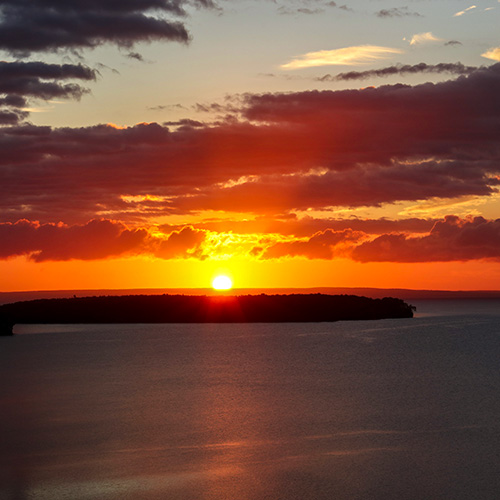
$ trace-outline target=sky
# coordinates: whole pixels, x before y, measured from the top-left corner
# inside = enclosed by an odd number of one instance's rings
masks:
[[[231,277],[236,288],[311,287],[365,287],[466,290],[500,288],[500,1],[443,0],[352,0],[347,3],[319,0],[0,0],[0,291],[119,288],[205,288],[221,272]]]

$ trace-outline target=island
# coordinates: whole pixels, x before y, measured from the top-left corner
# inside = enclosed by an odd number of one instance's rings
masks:
[[[185,295],[140,295],[61,298],[45,299],[17,302],[0,306],[0,335],[12,335],[13,324],[70,324],[74,323],[87,324],[114,323],[231,323],[260,322],[264,323],[283,322],[328,322],[344,320],[369,320],[391,318],[411,318],[415,308],[400,299],[389,297],[375,299],[352,295],[331,295],[316,293],[315,294],[259,295],[231,295],[209,296]]]

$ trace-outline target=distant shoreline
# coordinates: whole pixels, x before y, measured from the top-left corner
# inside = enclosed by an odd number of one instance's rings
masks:
[[[17,302],[0,306],[0,321],[3,325],[3,335],[10,335],[14,324],[49,324],[140,323],[227,323],[324,322],[397,318],[412,318],[414,308],[400,299],[388,297],[375,299],[351,295],[306,294],[223,296],[170,295],[142,295],[59,298]]]
[[[184,288],[180,289],[166,288],[126,289],[95,289],[73,290],[48,290],[0,292],[0,305],[14,302],[39,299],[102,296],[144,295],[163,294],[208,295],[257,295],[262,293],[269,294],[300,294],[319,293],[331,295],[345,294],[350,295],[358,295],[373,298],[382,298],[388,296],[400,298],[404,300],[457,299],[500,299],[500,290],[461,290],[457,291],[449,290],[420,290],[396,288],[348,287],[314,287],[310,288],[290,288],[234,289],[228,292],[222,292],[207,288]]]

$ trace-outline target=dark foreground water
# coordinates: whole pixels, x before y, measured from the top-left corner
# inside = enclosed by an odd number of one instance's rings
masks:
[[[0,498],[12,500],[102,499],[231,500],[413,500],[500,499],[500,302],[435,301],[417,304],[421,312],[415,319],[306,324],[187,325],[19,325],[13,338],[0,338]]]

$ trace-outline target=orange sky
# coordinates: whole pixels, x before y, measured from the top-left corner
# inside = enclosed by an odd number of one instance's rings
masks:
[[[3,282],[3,291],[38,290],[151,288],[208,288],[216,274],[226,274],[232,278],[234,286],[238,288],[321,287],[367,287],[466,290],[497,290],[500,277],[500,266],[486,261],[439,263],[397,264],[392,263],[372,264],[355,263],[348,259],[326,261],[298,258],[275,261],[241,260],[231,260],[223,262],[211,262],[195,260],[170,260],[136,258],[85,261],[47,262],[41,264],[27,263],[23,257],[0,262],[0,271]]]
[[[36,9],[30,3],[9,0],[0,27],[0,123],[0,291],[75,289],[208,287],[216,273],[228,273],[237,288],[363,287],[467,290],[500,288],[500,52],[498,45],[499,6],[497,2],[460,11],[453,2],[421,2],[411,8],[399,2],[359,0],[355,8],[321,0],[295,0],[237,2],[196,0],[123,2],[45,2]],[[88,21],[97,15],[109,21],[98,27]],[[74,30],[75,15],[79,20],[78,37]]]

